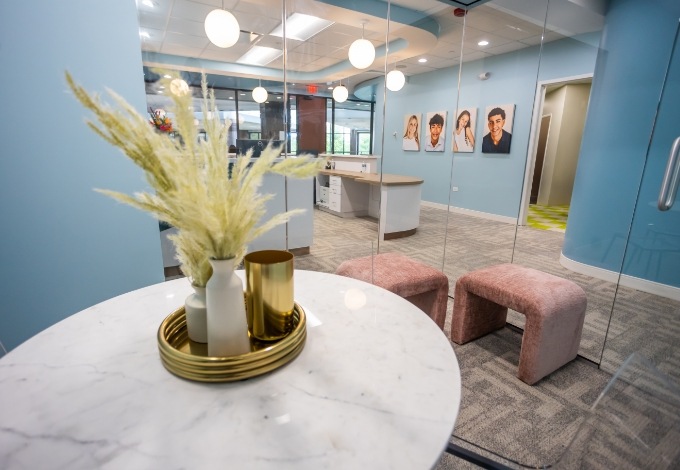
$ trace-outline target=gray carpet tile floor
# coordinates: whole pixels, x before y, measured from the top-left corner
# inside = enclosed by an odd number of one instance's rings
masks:
[[[342,261],[377,252],[399,252],[443,271],[449,277],[451,297],[457,277],[469,271],[494,264],[512,262],[570,279],[582,287],[589,299],[579,357],[533,386],[528,386],[516,378],[524,316],[516,312],[509,312],[508,322],[511,326],[462,346],[452,343],[461,368],[463,388],[462,402],[452,441],[518,468],[547,466],[556,463],[576,432],[586,413],[618,367],[631,352],[640,351],[678,379],[680,349],[675,343],[680,329],[680,303],[570,271],[560,265],[559,260],[564,234],[483,219],[424,206],[421,210],[420,225],[416,234],[410,237],[378,243],[378,223],[373,218],[342,218],[315,210],[314,242],[310,255],[296,257],[296,268],[333,272]],[[468,463],[445,453],[437,464],[437,469],[467,468]],[[450,298],[445,333],[449,333],[453,302]]]
[[[341,218],[319,210],[314,211],[314,241],[309,254],[295,257],[295,268],[332,273],[345,260],[379,252],[399,252],[443,271],[449,278],[450,296],[444,333],[448,336],[451,324],[453,287],[459,276],[471,270],[495,264],[512,262],[570,279],[582,287],[587,294],[588,304],[579,357],[532,386],[527,385],[516,378],[524,319],[520,313],[509,311],[507,327],[465,345],[452,344],[461,369],[462,381],[462,399],[460,411],[452,437],[452,442],[515,468],[552,466],[564,452],[589,409],[621,363],[633,352],[638,351],[653,361],[661,370],[680,383],[680,303],[570,271],[560,265],[559,260],[564,234],[509,224],[422,206],[418,232],[410,237],[378,242],[378,222],[371,218]],[[439,470],[476,467],[445,453],[434,467]]]

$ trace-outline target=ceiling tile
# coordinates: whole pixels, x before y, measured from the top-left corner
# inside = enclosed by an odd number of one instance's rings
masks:
[[[139,33],[143,32],[146,33],[151,37],[145,38],[140,36],[143,42],[147,41],[156,42],[162,42],[164,37],[164,30],[158,30],[147,28],[141,28]]]
[[[335,64],[339,61],[337,59],[329,57],[321,57],[315,60],[314,60],[313,64],[317,69],[321,69]]]
[[[202,22],[206,20],[205,17],[216,7],[188,0],[175,0],[170,15],[172,17],[179,18],[190,21]]]
[[[140,12],[139,17],[139,24],[140,28],[149,28],[162,30],[166,27],[168,20],[168,14],[157,14],[142,12]]]
[[[200,37],[189,35],[171,32],[167,32],[165,36],[164,43],[164,47],[167,45],[179,45],[194,49],[200,49],[201,51],[207,46],[210,41],[208,40],[207,36]]]
[[[238,12],[258,16],[263,16],[277,21],[277,25],[280,24],[283,14],[280,4],[272,7],[268,5],[258,4],[241,1],[231,11],[235,14]]]
[[[310,42],[317,44],[330,45],[336,47],[343,45],[348,45],[352,43],[358,37],[344,34],[336,32],[334,26],[336,25],[333,25],[308,40]]]
[[[161,53],[192,57],[199,57],[202,52],[202,48],[193,48],[175,44],[168,46],[164,43],[160,51]]]
[[[522,44],[517,42],[512,42],[500,46],[494,47],[487,47],[484,52],[494,55],[498,55],[502,54],[507,53],[521,49],[526,46]]]
[[[259,34],[268,34],[280,24],[280,20],[270,18],[260,15],[237,12],[235,15],[239,23],[241,30],[255,32]]]
[[[478,52],[464,53],[463,56],[463,61],[466,62],[484,59],[490,57],[490,55],[480,51],[476,51]]]
[[[544,42],[549,42],[560,39],[564,39],[564,36],[555,32],[549,31],[545,33],[544,38],[545,38]],[[521,40],[520,42],[527,45],[539,45],[542,39],[542,35],[532,36],[532,37]]]
[[[199,37],[206,37],[205,27],[203,22],[191,21],[175,17],[170,17],[167,27],[167,31],[170,32],[184,34]]]
[[[337,51],[337,48],[334,46],[329,46],[310,42],[306,42],[291,48],[289,44],[288,50],[294,52],[302,54],[308,54],[318,56],[327,56]],[[344,55],[346,56],[347,52],[345,50]]]
[[[249,45],[243,44],[237,44],[229,48],[220,48],[210,43],[209,43],[202,53],[201,57],[213,60],[228,62],[234,62],[249,50]]]

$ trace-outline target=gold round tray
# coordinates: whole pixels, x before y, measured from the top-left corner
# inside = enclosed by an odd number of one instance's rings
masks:
[[[166,369],[178,376],[192,380],[206,382],[227,382],[248,379],[274,370],[293,360],[302,351],[306,338],[306,317],[303,309],[296,302],[293,314],[293,330],[284,338],[275,342],[262,342],[250,336],[251,352],[235,356],[221,357],[212,357],[207,355],[207,344],[193,342],[188,337],[186,326],[185,308],[181,307],[166,317],[159,327],[157,338],[161,360]]]

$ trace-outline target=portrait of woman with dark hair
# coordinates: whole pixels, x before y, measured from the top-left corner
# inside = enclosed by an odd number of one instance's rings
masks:
[[[453,135],[453,152],[460,152],[469,153],[474,151],[475,141],[473,127],[476,116],[476,108],[465,109],[460,112],[456,121],[456,126]]]

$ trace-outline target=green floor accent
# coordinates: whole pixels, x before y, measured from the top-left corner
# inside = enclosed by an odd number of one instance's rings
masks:
[[[527,225],[530,227],[543,230],[548,230],[564,232],[566,230],[566,226],[569,209],[569,205],[546,206],[536,205],[530,205],[529,208],[527,220]]]

